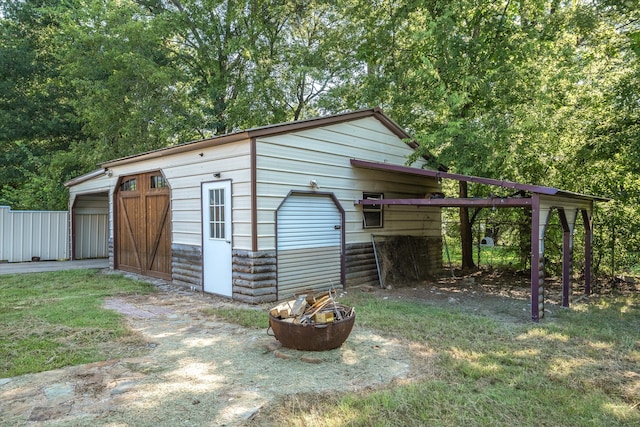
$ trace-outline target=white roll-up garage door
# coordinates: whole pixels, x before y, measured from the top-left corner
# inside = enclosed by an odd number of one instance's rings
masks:
[[[326,195],[293,194],[287,197],[277,212],[277,249],[278,271],[278,298],[282,299],[290,297],[299,292],[328,290],[332,287],[339,288],[341,283],[342,214],[331,197]]]

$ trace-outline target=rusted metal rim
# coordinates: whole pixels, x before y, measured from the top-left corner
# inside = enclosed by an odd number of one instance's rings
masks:
[[[345,342],[352,330],[355,320],[355,311],[350,316],[340,320],[331,323],[321,324],[310,324],[306,325],[289,322],[276,318],[270,314],[269,317],[270,326],[274,333],[276,338],[283,347],[299,350],[308,351],[322,351],[334,349],[339,347]]]

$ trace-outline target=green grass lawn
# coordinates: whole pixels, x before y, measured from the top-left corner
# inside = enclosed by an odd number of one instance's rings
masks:
[[[416,348],[418,364],[424,363],[424,373],[414,380],[380,389],[352,394],[291,396],[265,411],[254,421],[254,425],[268,425],[277,421],[280,425],[351,426],[512,426],[516,425],[539,426],[606,426],[640,425],[640,299],[638,295],[601,300],[562,311],[557,319],[539,323],[508,324],[448,307],[441,308],[404,300],[384,300],[368,294],[354,292],[346,303],[356,306],[359,325],[377,330],[387,336],[404,340]]]
[[[519,249],[515,246],[491,246],[479,247],[474,245],[472,255],[473,261],[479,266],[491,266],[497,268],[520,269],[525,268],[519,254]],[[444,267],[448,267],[451,265],[455,268],[459,268],[462,263],[462,251],[459,243],[455,241],[452,245],[450,241],[447,247],[443,245],[442,254],[443,254],[442,261]]]
[[[329,426],[515,426],[630,426],[640,425],[640,296],[635,294],[615,297],[597,298],[554,313],[554,319],[539,322],[509,323],[449,306],[441,307],[404,299],[384,299],[369,293],[352,292],[342,302],[356,307],[358,327],[370,328],[388,337],[400,340],[413,349],[416,378],[385,387],[354,393],[294,394],[264,409],[250,422],[254,425]],[[153,292],[151,285],[114,275],[106,275],[88,270],[66,272],[0,276],[0,378],[130,355],[143,347],[137,337],[128,330],[119,314],[100,308],[104,297],[120,294]],[[210,310],[206,314],[248,327],[266,327],[266,311],[225,308]],[[296,373],[283,372],[283,388],[288,377]]]
[[[104,298],[118,294],[149,293],[154,289],[151,285],[116,275],[106,275],[93,270],[76,270],[62,272],[10,275],[0,275],[0,364],[0,377],[8,377],[125,356],[140,351],[142,343],[126,326],[122,316],[113,311],[101,308]]]

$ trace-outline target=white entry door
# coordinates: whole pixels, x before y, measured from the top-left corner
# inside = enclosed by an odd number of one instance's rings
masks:
[[[232,238],[231,215],[231,181],[219,181],[221,182],[206,183],[202,185],[202,207],[203,227],[202,231],[203,241],[203,287],[205,292],[218,294],[230,297],[232,296]]]

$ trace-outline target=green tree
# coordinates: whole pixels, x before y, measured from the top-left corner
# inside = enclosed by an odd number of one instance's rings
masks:
[[[133,1],[121,1],[117,7],[107,2],[94,1],[81,8],[55,9],[64,21],[64,28],[53,40],[59,53],[59,60],[65,65],[61,76],[78,93],[73,103],[88,138],[76,149],[85,163],[90,164],[159,148],[196,137],[197,129],[193,121],[187,79],[180,68],[181,64],[167,45],[171,35],[165,32],[160,22]]]
[[[62,65],[55,56],[49,42],[50,35],[60,29],[60,23],[55,16],[41,9],[43,5],[53,3],[36,0],[28,0],[20,2],[0,1],[0,204],[11,206],[16,209],[66,209],[66,197],[63,182],[83,171],[82,165],[73,157],[68,157],[61,165],[59,153],[63,153],[83,137],[72,103],[74,92],[59,79]]]
[[[612,202],[599,207],[596,219],[597,257],[601,261],[603,269],[613,275],[635,266],[637,271],[640,249],[640,212],[637,208],[640,197],[640,155],[640,93],[638,89],[640,85],[640,9],[637,1],[620,2],[604,1],[596,4],[599,19],[590,34],[581,41],[590,60],[576,94],[570,120],[573,130],[573,139],[578,142],[566,156],[566,179],[584,191],[607,195],[613,198]]]
[[[330,89],[341,85],[346,78],[353,72],[352,49],[346,37],[345,27],[348,23],[340,8],[334,2],[309,1],[305,2],[282,2],[278,8],[262,7],[267,13],[258,13],[258,27],[263,35],[256,37],[255,62],[255,78],[251,80],[252,95],[259,101],[257,110],[264,109],[278,113],[275,121],[295,120],[319,114],[323,110],[322,99]]]
[[[190,99],[196,107],[190,110],[200,123],[198,130],[201,137],[272,123],[300,119],[317,113],[316,103],[328,88],[339,84],[350,67],[340,24],[344,19],[332,2],[313,1],[297,2],[281,0],[236,1],[232,0],[173,0],[169,1],[142,1],[164,32],[178,68],[184,71]]]
[[[346,2],[353,7],[359,66],[363,71],[334,92],[336,104],[350,107],[371,104],[380,104],[401,124],[417,135],[421,147],[411,161],[428,152],[455,172],[555,186],[588,193],[610,194],[611,186],[602,185],[606,179],[594,179],[590,172],[600,168],[591,148],[595,129],[604,130],[598,117],[619,112],[614,101],[626,99],[627,108],[634,105],[635,94],[628,68],[620,59],[629,57],[630,51],[621,44],[622,28],[637,27],[637,8],[601,3],[542,1],[431,1],[425,2],[380,0],[375,2]],[[465,237],[465,266],[471,266],[470,226],[474,215],[461,211],[461,228]],[[631,158],[632,144],[623,144],[627,154],[607,163],[610,168]],[[630,131],[635,116],[629,111],[628,120],[615,122],[624,133]],[[611,148],[612,132],[602,132],[602,146]],[[484,195],[488,189],[476,185],[468,190],[471,195]],[[628,81],[626,90],[615,81]],[[459,195],[467,194],[463,184]]]
[[[65,207],[64,181],[94,168],[98,162],[191,140],[267,124],[378,105],[415,136],[421,145],[410,162],[432,154],[430,166],[445,164],[454,172],[548,185],[586,193],[615,196],[615,203],[598,207],[596,222],[606,225],[596,236],[602,249],[596,256],[615,271],[620,263],[631,264],[640,249],[639,179],[640,87],[640,8],[637,1],[562,2],[555,0],[454,1],[432,0],[302,0],[123,0],[118,2],[62,0],[0,1],[0,204],[36,209]],[[461,228],[465,237],[465,266],[472,266],[469,232],[477,211],[462,211]],[[482,196],[490,190],[479,185],[463,186],[457,190],[461,195]]]

